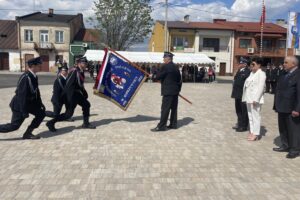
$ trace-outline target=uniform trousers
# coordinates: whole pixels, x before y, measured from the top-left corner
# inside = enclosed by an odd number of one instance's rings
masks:
[[[27,117],[23,115],[23,113],[15,111],[11,111],[13,112],[11,120],[11,122],[6,124],[0,125],[0,132],[5,133],[14,131],[19,129],[22,124],[26,118]],[[45,116],[45,111],[43,107],[35,104],[31,105],[30,104],[27,108],[29,113],[35,116],[28,128],[32,130],[39,127]]]
[[[75,94],[72,100],[73,101],[68,104],[70,105],[66,107],[66,112],[55,117],[52,122],[54,122],[54,123],[58,121],[64,121],[72,117],[74,113],[76,106],[78,105],[82,107],[83,114],[84,120],[88,120],[88,118],[90,115],[90,106],[91,106],[89,101],[84,96],[79,94],[80,95]]]
[[[171,111],[170,122],[170,126],[176,127],[177,125],[177,118],[178,100],[178,95],[165,95],[167,96],[163,96],[161,110],[161,116],[160,121],[158,125],[159,128],[165,128],[167,123],[170,111]]]
[[[263,105],[259,104],[253,105],[254,104],[247,103],[247,108],[249,121],[250,131],[253,134],[258,136],[260,135],[261,123],[261,113],[260,115],[261,107]]]
[[[235,99],[235,107],[238,120],[238,127],[242,128],[246,128],[248,127],[249,119],[248,121],[247,108],[246,103],[242,102],[242,99]]]
[[[283,147],[291,149],[290,150],[290,152],[300,152],[300,117],[292,117],[292,115],[288,113],[278,113],[278,121],[280,136],[281,142]]]

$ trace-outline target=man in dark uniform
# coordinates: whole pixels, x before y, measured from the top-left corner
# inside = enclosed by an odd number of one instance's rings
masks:
[[[178,100],[178,96],[180,92],[182,84],[180,72],[178,68],[173,62],[173,54],[169,52],[165,52],[163,57],[164,59],[164,63],[166,63],[162,66],[160,71],[156,79],[161,81],[161,95],[163,96],[161,110],[161,116],[160,121],[156,128],[150,130],[155,132],[158,131],[165,131],[168,129],[166,128],[172,129],[176,129],[177,127],[177,116]],[[171,111],[170,121],[170,125],[166,126],[168,119],[170,111]]]
[[[271,89],[271,69],[269,64],[268,63],[266,70],[266,93],[270,93]]]
[[[247,110],[246,103],[242,101],[243,89],[245,81],[248,77],[250,74],[250,70],[247,66],[248,62],[245,58],[241,57],[240,62],[239,69],[236,74],[234,78],[232,94],[231,97],[235,99],[235,107],[238,120],[237,126],[233,127],[238,132],[242,132],[247,131],[248,127],[248,123],[249,123]]]
[[[52,120],[47,123],[47,125],[50,131],[54,132],[56,131],[55,127],[55,123],[59,121],[63,121],[72,117],[74,113],[76,106],[79,105],[82,107],[83,113],[83,118],[84,122],[83,123],[82,128],[94,129],[97,128],[89,123],[90,109],[90,102],[86,99],[88,99],[88,95],[84,87],[84,82],[85,78],[84,71],[86,68],[88,62],[86,58],[84,57],[83,57],[78,60],[78,66],[72,69],[69,74],[67,78],[65,87],[63,92],[66,96],[67,102],[69,105],[66,111],[66,113],[61,114]]]
[[[278,79],[279,69],[278,67],[275,67],[275,65],[272,65],[271,72],[271,79],[270,77],[271,84],[271,94],[274,94],[275,93]]]
[[[292,56],[286,58],[284,62],[284,69],[286,70],[286,74],[282,75],[279,79],[277,89],[275,95],[275,110],[278,114],[278,122],[281,142],[281,146],[278,148],[273,148],[274,151],[281,152],[290,152],[285,156],[291,159],[300,156],[300,70],[298,66],[299,62],[296,57]]]
[[[12,115],[11,123],[0,125],[0,132],[4,133],[13,131],[19,129],[19,128],[26,118],[28,118],[30,113],[35,116],[35,117],[23,135],[23,139],[40,139],[40,136],[33,135],[32,133],[34,129],[39,127],[45,116],[45,107],[42,102],[38,85],[38,78],[36,74],[37,70],[41,67],[42,61],[39,56],[38,58],[33,58],[28,61],[28,66],[26,72],[22,74],[18,82],[17,88],[15,92],[15,95],[12,100],[10,104],[11,109],[13,114]]]
[[[53,94],[51,100],[51,101],[53,105],[53,112],[49,111],[46,111],[46,116],[49,117],[56,118],[60,115],[63,105],[65,105],[67,111],[69,107],[64,90],[66,83],[67,76],[68,74],[68,70],[67,66],[62,66],[61,68],[58,76],[54,83],[53,88]],[[55,132],[56,130],[54,126],[54,121],[56,120],[51,120],[47,122],[46,125],[52,132]]]

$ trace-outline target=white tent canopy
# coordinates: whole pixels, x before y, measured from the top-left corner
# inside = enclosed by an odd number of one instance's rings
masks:
[[[163,54],[161,51],[160,53],[154,52],[139,52],[121,51],[117,51],[118,53],[124,57],[132,62],[139,63],[162,63],[163,61]],[[196,53],[198,54],[190,53],[174,53],[174,57],[173,59],[174,63],[179,64],[186,64],[190,63],[197,64],[213,64],[216,62],[204,54]],[[104,50],[87,50],[84,56],[90,61],[102,61],[105,53]]]

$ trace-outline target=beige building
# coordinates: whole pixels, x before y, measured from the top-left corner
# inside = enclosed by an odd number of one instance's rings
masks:
[[[212,59],[216,61],[216,72],[222,75],[227,75],[232,73],[233,69],[233,61],[234,39],[234,29],[227,26],[214,23],[204,22],[190,22],[187,15],[183,21],[168,21],[167,25],[168,27],[167,33],[168,37],[168,51],[184,53],[201,53],[206,55]],[[148,51],[155,52],[164,52],[164,21],[157,21],[154,27],[149,43],[148,47]]]
[[[70,45],[81,28],[84,28],[83,19],[82,14],[73,15],[69,15],[55,14],[53,9],[49,9],[49,13],[44,13],[38,12],[23,16],[15,18],[18,23],[19,33],[18,37],[20,52],[22,59],[22,70],[25,70],[26,62],[33,57],[41,56],[43,63],[40,71],[51,71],[58,60],[69,62],[69,57]]]

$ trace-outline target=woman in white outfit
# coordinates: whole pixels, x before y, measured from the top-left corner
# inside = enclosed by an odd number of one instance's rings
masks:
[[[254,141],[258,140],[260,136],[261,118],[261,117],[260,113],[262,105],[264,102],[264,91],[266,78],[266,74],[261,69],[262,63],[263,65],[263,60],[260,58],[253,58],[251,64],[251,72],[250,76],[246,79],[243,90],[243,94],[242,101],[246,102],[249,120],[250,130],[248,137],[248,141]]]

